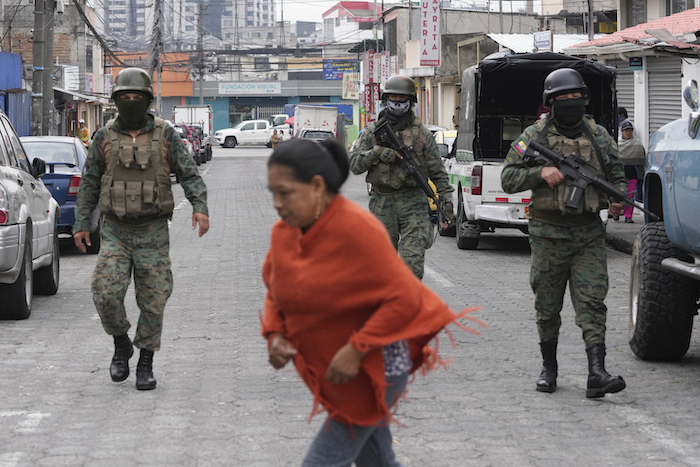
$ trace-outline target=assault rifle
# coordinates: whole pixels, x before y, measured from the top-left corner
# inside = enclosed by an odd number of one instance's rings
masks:
[[[413,149],[406,146],[396,135],[390,125],[389,120],[385,120],[374,128],[374,135],[380,145],[392,148],[401,156],[394,161],[407,177],[413,177],[428,197],[433,200],[443,216],[443,221],[449,224],[443,228],[451,227],[454,221],[454,213],[448,217],[444,209],[445,202],[440,200],[414,161],[411,153]]]
[[[385,120],[375,128],[374,135],[381,145],[394,149],[401,157],[396,160],[397,165],[404,173],[408,177],[413,177],[418,183],[420,187],[430,199],[431,198],[437,205],[438,201],[438,197],[430,186],[427,180],[420,171],[413,159],[411,153],[412,150],[400,141],[389,124],[389,120]]]
[[[659,220],[658,216],[647,209],[640,203],[613,185],[582,166],[585,162],[575,152],[563,157],[558,155],[545,146],[532,139],[528,144],[524,155],[525,159],[532,159],[547,162],[553,162],[564,176],[573,181],[570,192],[567,197],[566,206],[577,209],[581,204],[585,189],[590,184],[616,201],[635,207],[643,212],[653,221]]]

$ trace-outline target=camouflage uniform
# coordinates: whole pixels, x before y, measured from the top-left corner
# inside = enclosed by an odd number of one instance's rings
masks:
[[[369,210],[380,219],[387,229],[394,246],[417,278],[422,279],[424,272],[424,264],[425,250],[432,246],[434,233],[432,221],[430,221],[427,197],[414,178],[406,176],[395,163],[383,163],[373,154],[373,147],[378,144],[373,134],[377,123],[368,123],[350,155],[350,169],[355,174],[367,173],[366,179],[373,187],[369,205]],[[419,118],[414,116],[410,126],[396,133],[407,147],[412,147],[414,151],[414,159],[424,176],[432,180],[441,199],[451,200],[452,187],[440,158],[437,145],[431,133],[421,122]]]
[[[124,299],[133,271],[137,303],[141,312],[134,341],[136,347],[152,351],[159,350],[164,306],[173,289],[169,248],[168,215],[139,218],[121,218],[106,213],[101,233],[101,247],[92,281],[93,299],[104,328],[108,334],[116,336],[125,334],[131,326],[127,318],[124,306]],[[98,203],[103,178],[111,153],[109,146],[109,134],[106,127],[96,132],[84,167],[76,203],[76,220],[73,231],[88,231],[91,211]],[[170,170],[176,174],[194,211],[208,215],[206,186],[198,173],[194,161],[189,157],[179,136],[170,125],[166,125],[160,147],[165,169]],[[139,131],[141,135],[155,131],[155,119],[148,115],[149,123]],[[122,135],[129,135],[128,131],[120,128],[117,120],[112,128]]]
[[[549,117],[544,118],[526,129],[520,137],[514,141],[506,157],[507,164],[502,173],[502,186],[506,192],[512,193],[529,189],[533,190],[529,218],[529,227],[532,262],[530,284],[536,296],[535,303],[538,330],[541,342],[557,340],[561,323],[560,315],[567,281],[576,315],[576,324],[581,327],[585,344],[599,344],[605,341],[606,308],[604,301],[608,288],[604,227],[598,212],[608,207],[607,197],[591,186],[587,187],[580,208],[573,209],[563,205],[571,184],[569,179],[552,189],[541,177],[542,164],[526,162],[523,158],[520,149],[532,139],[538,140],[561,156],[575,151],[587,161],[588,168],[622,190],[627,184],[622,165],[618,159],[616,143],[604,128],[588,118],[583,119],[600,149],[604,167],[600,167],[594,148],[584,135],[572,140],[564,136],[552,124],[545,138],[538,138]]]

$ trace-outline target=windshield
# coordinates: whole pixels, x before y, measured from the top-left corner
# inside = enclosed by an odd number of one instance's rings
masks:
[[[78,165],[78,160],[74,144],[70,143],[61,143],[53,141],[37,141],[33,142],[24,142],[22,143],[30,160],[39,157],[47,163],[62,163],[74,165]]]

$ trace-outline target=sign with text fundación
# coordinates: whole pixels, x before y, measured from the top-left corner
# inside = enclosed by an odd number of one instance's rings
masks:
[[[440,66],[440,0],[421,0],[421,47],[420,66]]]
[[[238,82],[218,83],[218,95],[254,95],[277,94],[281,94],[281,82],[277,81],[267,81],[263,82]]]

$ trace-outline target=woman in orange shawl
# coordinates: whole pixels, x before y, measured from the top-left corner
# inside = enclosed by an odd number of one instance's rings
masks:
[[[325,410],[330,415],[306,454],[303,466],[381,466],[399,466],[391,445],[390,408],[398,401],[411,371],[430,369],[441,362],[436,351],[427,345],[444,327],[472,310],[465,310],[458,316],[415,277],[397,254],[382,224],[367,211],[337,193],[348,176],[348,160],[344,148],[334,139],[319,143],[297,139],[281,144],[268,160],[268,185],[273,197],[273,204],[281,219],[273,226],[270,248],[263,266],[263,278],[267,287],[261,334],[268,340],[269,360],[274,368],[280,369],[293,359],[296,369],[315,397],[312,416]]]

